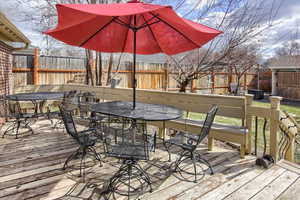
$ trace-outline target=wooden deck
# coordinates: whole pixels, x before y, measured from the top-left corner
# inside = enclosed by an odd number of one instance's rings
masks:
[[[85,184],[78,176],[78,170],[74,170],[69,169],[65,171],[61,169],[64,161],[77,147],[76,143],[65,133],[61,130],[54,130],[44,121],[37,124],[35,129],[35,134],[22,137],[19,139],[10,138],[0,139],[0,199],[14,200],[33,199],[66,199],[70,200],[81,199],[103,199],[100,194],[103,186],[117,169],[118,161],[106,158],[106,162],[102,168],[97,164],[87,170],[87,176]],[[140,195],[138,199],[159,200],[167,199],[171,200],[204,199],[210,200],[221,199],[289,199],[300,199],[300,166],[283,161],[267,170],[259,168],[254,165],[255,157],[249,156],[241,160],[238,152],[219,148],[217,148],[212,152],[207,152],[206,148],[199,149],[207,160],[208,159],[213,166],[215,174],[210,176],[207,171],[196,184],[182,179],[192,180],[192,177],[188,176],[183,177],[176,174],[172,174],[167,170],[158,169],[157,165],[167,165],[167,154],[163,149],[160,143],[157,150],[152,156],[151,162],[142,164],[149,174],[153,183],[154,191]],[[128,199],[121,196],[117,196],[116,199]],[[99,143],[99,151],[101,146]],[[174,159],[176,152],[174,152]]]

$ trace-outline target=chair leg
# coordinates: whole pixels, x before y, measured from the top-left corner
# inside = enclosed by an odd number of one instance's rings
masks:
[[[80,168],[80,172],[79,177],[83,177],[83,181],[85,181],[85,163],[86,149],[83,149],[81,157]]]
[[[103,166],[100,154],[99,155],[93,147],[89,147],[87,150],[91,152],[94,156],[96,159],[97,160],[99,161],[100,165],[101,168]]]
[[[2,136],[2,138],[4,138],[6,134],[10,131],[15,129],[16,125],[16,122],[14,121],[13,120],[12,124],[9,125],[4,132]]]
[[[196,163],[195,156],[192,152],[191,155],[191,159],[193,163],[194,171],[194,179],[195,177],[194,182],[197,183],[197,174]]]
[[[171,156],[170,149],[169,149],[171,145],[168,146],[164,141],[163,144],[168,153],[169,160],[167,161],[170,162],[171,162]]]
[[[29,126],[29,122],[23,122],[25,123],[24,126],[24,127],[29,129],[30,130],[33,135],[34,133],[33,129]]]
[[[78,149],[68,157],[64,164],[63,168],[61,169],[65,170],[68,164],[68,162],[69,162],[79,154],[80,148]]]
[[[144,179],[148,184],[150,187],[150,191],[149,192],[151,193],[153,191],[150,177],[149,177],[148,173],[143,170],[141,166],[137,163],[135,167],[138,171],[139,170],[146,179]]]
[[[200,156],[200,154],[197,154],[198,157],[197,158],[198,161],[207,165],[209,168],[211,172],[211,176],[212,175],[214,174],[211,164],[205,159]]]
[[[17,121],[17,125],[15,138],[18,139],[19,131],[19,130],[21,123],[20,121]]]

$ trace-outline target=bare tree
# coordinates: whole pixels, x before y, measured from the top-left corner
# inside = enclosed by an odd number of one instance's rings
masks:
[[[177,82],[181,92],[185,92],[188,84],[193,80],[201,78],[205,72],[209,72],[218,65],[218,63],[224,60],[228,54],[241,46],[253,41],[265,31],[269,29],[273,25],[272,22],[281,4],[276,5],[274,0],[267,3],[263,0],[227,0],[221,1],[211,0],[207,0],[205,6],[200,9],[195,8],[194,10],[187,13],[187,15],[193,14],[193,16],[198,16],[194,21],[206,22],[211,26],[223,31],[224,33],[211,42],[204,48],[194,51],[178,56],[173,56],[169,59],[173,65],[172,69],[175,73],[175,79]],[[192,54],[196,59],[191,60],[189,54]]]
[[[238,95],[238,93],[240,86],[241,79],[244,75],[244,74],[258,65],[258,61],[259,57],[257,54],[257,47],[254,45],[251,45],[247,46],[241,46],[229,52],[224,59],[227,64],[229,71],[233,72],[235,76],[237,87],[236,86],[235,91],[230,91],[232,92],[236,95]]]

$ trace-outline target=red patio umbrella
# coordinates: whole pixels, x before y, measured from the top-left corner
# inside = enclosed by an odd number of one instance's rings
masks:
[[[205,44],[222,32],[192,21],[182,18],[175,13],[170,6],[157,5],[144,3],[135,0],[127,3],[119,4],[57,4],[58,18],[58,24],[55,29],[46,31],[45,33],[55,38],[68,44],[102,52],[124,52],[133,53],[133,108],[135,108],[136,84],[135,74],[136,66],[136,54],[148,54],[163,53],[171,55],[198,48]]]

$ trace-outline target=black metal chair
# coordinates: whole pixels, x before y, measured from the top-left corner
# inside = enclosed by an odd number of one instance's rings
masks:
[[[98,126],[100,126],[103,124],[101,122],[108,116],[100,114],[99,113],[91,112],[90,107],[98,102],[96,96],[94,92],[83,92],[77,95],[78,99],[78,106],[80,114],[80,118],[84,120],[88,120],[89,122],[89,127],[101,129],[102,128]]]
[[[170,148],[173,146],[177,146],[181,148],[182,150],[180,153],[179,158],[170,166],[174,165],[174,171],[181,173],[182,172],[190,173],[180,167],[181,164],[185,161],[189,159],[193,162],[194,172],[192,173],[195,177],[194,182],[197,182],[197,175],[196,162],[199,162],[204,164],[208,166],[211,172],[211,174],[213,174],[213,170],[210,164],[206,159],[202,158],[200,154],[195,151],[200,143],[207,137],[209,133],[216,114],[218,110],[218,106],[213,106],[207,114],[200,133],[199,135],[181,132],[174,137],[168,140],[164,140],[164,142],[163,143],[167,150],[169,155],[169,161],[171,161],[171,157]]]
[[[110,178],[109,183],[105,191],[106,197],[108,199],[115,193],[125,196],[129,197],[139,192],[146,187],[149,188],[151,193],[152,191],[151,181],[149,176],[145,170],[140,166],[139,161],[145,161],[149,160],[149,155],[150,151],[154,151],[155,147],[156,133],[151,136],[147,134],[147,129],[145,121],[139,121],[127,119],[124,119],[123,128],[118,136],[117,141],[114,134],[104,134],[104,140],[106,156],[120,159],[122,163],[117,172]],[[135,185],[132,184],[133,180],[138,180],[135,182],[141,184]],[[127,128],[128,126],[128,122],[131,127]]]
[[[67,132],[70,136],[74,138],[79,145],[79,148],[72,154],[68,157],[64,164],[63,169],[66,169],[70,161],[75,159],[79,157],[81,159],[80,164],[80,172],[79,176],[83,176],[83,180],[85,179],[84,175],[85,175],[84,171],[85,165],[85,157],[89,154],[93,156],[94,158],[100,162],[100,166],[102,166],[102,164],[100,154],[97,153],[94,147],[98,138],[96,137],[95,136],[96,129],[89,129],[81,131],[77,131],[73,118],[72,114],[73,110],[68,110],[64,107],[63,103],[59,108],[60,108],[61,116]]]
[[[70,111],[71,110],[73,111],[77,109],[78,108],[77,103],[77,99],[76,94],[79,93],[75,90],[70,90],[72,91],[65,92],[63,97],[62,101],[54,101],[53,104],[48,105],[47,108],[47,117],[49,121],[50,119],[52,126],[53,124],[53,128],[64,128],[64,124],[62,119],[61,118],[61,113],[59,109],[60,105],[63,105],[65,109]],[[54,118],[58,119],[54,125],[52,119],[54,119]]]
[[[26,129],[28,130],[24,132],[31,132],[33,135],[34,133],[33,129],[30,126],[31,123],[35,121],[36,117],[37,110],[34,110],[34,112],[30,113],[24,111],[21,107],[19,100],[16,98],[12,100],[7,99],[5,95],[1,95],[0,99],[1,109],[1,114],[0,112],[1,117],[5,118],[7,124],[8,123],[9,124],[2,136],[4,139],[5,135],[13,135],[17,139],[20,134],[20,129]]]

